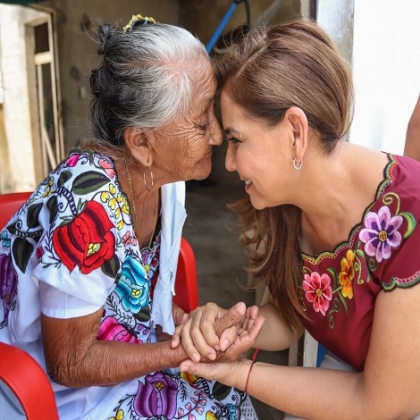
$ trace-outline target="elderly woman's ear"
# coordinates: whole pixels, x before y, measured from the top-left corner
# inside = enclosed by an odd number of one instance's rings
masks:
[[[151,151],[151,146],[147,134],[142,130],[136,127],[128,127],[124,129],[124,137],[125,143],[129,153],[135,160],[145,167],[151,167],[153,158]]]

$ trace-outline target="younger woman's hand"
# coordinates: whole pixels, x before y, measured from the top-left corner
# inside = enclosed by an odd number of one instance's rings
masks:
[[[191,359],[183,361],[180,365],[180,371],[187,372],[211,380],[216,380],[226,385],[244,389],[251,362],[242,357],[243,352],[252,347],[261,330],[265,320],[262,316],[257,316],[253,321],[248,323],[246,327],[238,334],[234,343],[224,352],[219,353],[217,361],[210,363],[195,362]]]
[[[181,342],[189,358],[197,362],[204,359],[209,360],[216,360],[218,354],[225,351],[237,338],[238,333],[246,329],[248,324],[251,326],[258,314],[258,307],[252,307],[247,310],[244,303],[239,303],[235,305],[228,311],[212,303],[196,309],[184,326],[176,331],[171,342],[171,347],[175,348]]]

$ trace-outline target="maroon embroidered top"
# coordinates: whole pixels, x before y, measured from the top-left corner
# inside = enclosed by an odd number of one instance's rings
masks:
[[[404,157],[388,155],[389,161],[384,170],[384,179],[378,187],[374,202],[365,210],[362,221],[351,230],[347,242],[341,243],[331,252],[323,252],[315,257],[302,253],[303,286],[301,300],[302,307],[309,318],[301,320],[309,333],[330,351],[357,369],[363,370],[369,345],[376,297],[380,291],[390,292],[397,287],[408,288],[420,282],[420,229],[417,224],[420,219],[420,162]]]

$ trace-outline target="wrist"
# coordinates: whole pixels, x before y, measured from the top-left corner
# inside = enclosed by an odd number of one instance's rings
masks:
[[[249,384],[252,371],[253,368],[256,362],[257,356],[259,352],[260,349],[258,347],[254,352],[250,361],[252,363],[250,363],[246,379],[245,383],[244,392],[247,393],[249,392]]]
[[[245,391],[245,390],[249,376],[250,369],[251,369],[254,362],[252,360],[246,359],[245,358],[237,362],[238,366],[237,371],[230,375],[233,380],[234,377],[235,382],[232,386],[241,390]]]

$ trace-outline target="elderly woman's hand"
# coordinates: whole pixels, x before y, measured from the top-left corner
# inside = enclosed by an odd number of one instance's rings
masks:
[[[244,359],[242,355],[245,351],[252,347],[260,332],[264,323],[264,318],[260,316],[256,316],[255,318],[246,323],[246,327],[239,332],[234,343],[224,352],[219,355],[214,363],[196,363],[190,359],[183,361],[180,365],[180,370],[186,372],[209,379],[213,379],[230,386],[234,386],[243,389],[245,388],[246,378],[249,372],[251,362]],[[251,312],[255,313],[255,309]]]
[[[231,309],[226,310],[213,303],[210,303],[202,307],[198,308],[190,315],[190,319],[180,328],[178,328],[174,335],[170,347],[175,348],[181,342],[184,349],[190,358],[197,362],[203,359],[215,360],[219,352],[225,352],[237,339],[238,334],[251,328],[258,315],[258,307],[252,307],[247,310],[245,304],[241,302],[235,305]]]
[[[177,304],[173,303],[172,306],[172,313],[175,326],[176,327],[182,326],[189,318],[189,314],[187,313],[180,307]],[[163,332],[161,325],[157,325],[156,328],[156,332],[158,341],[167,341],[171,340],[173,336],[170,334]]]

